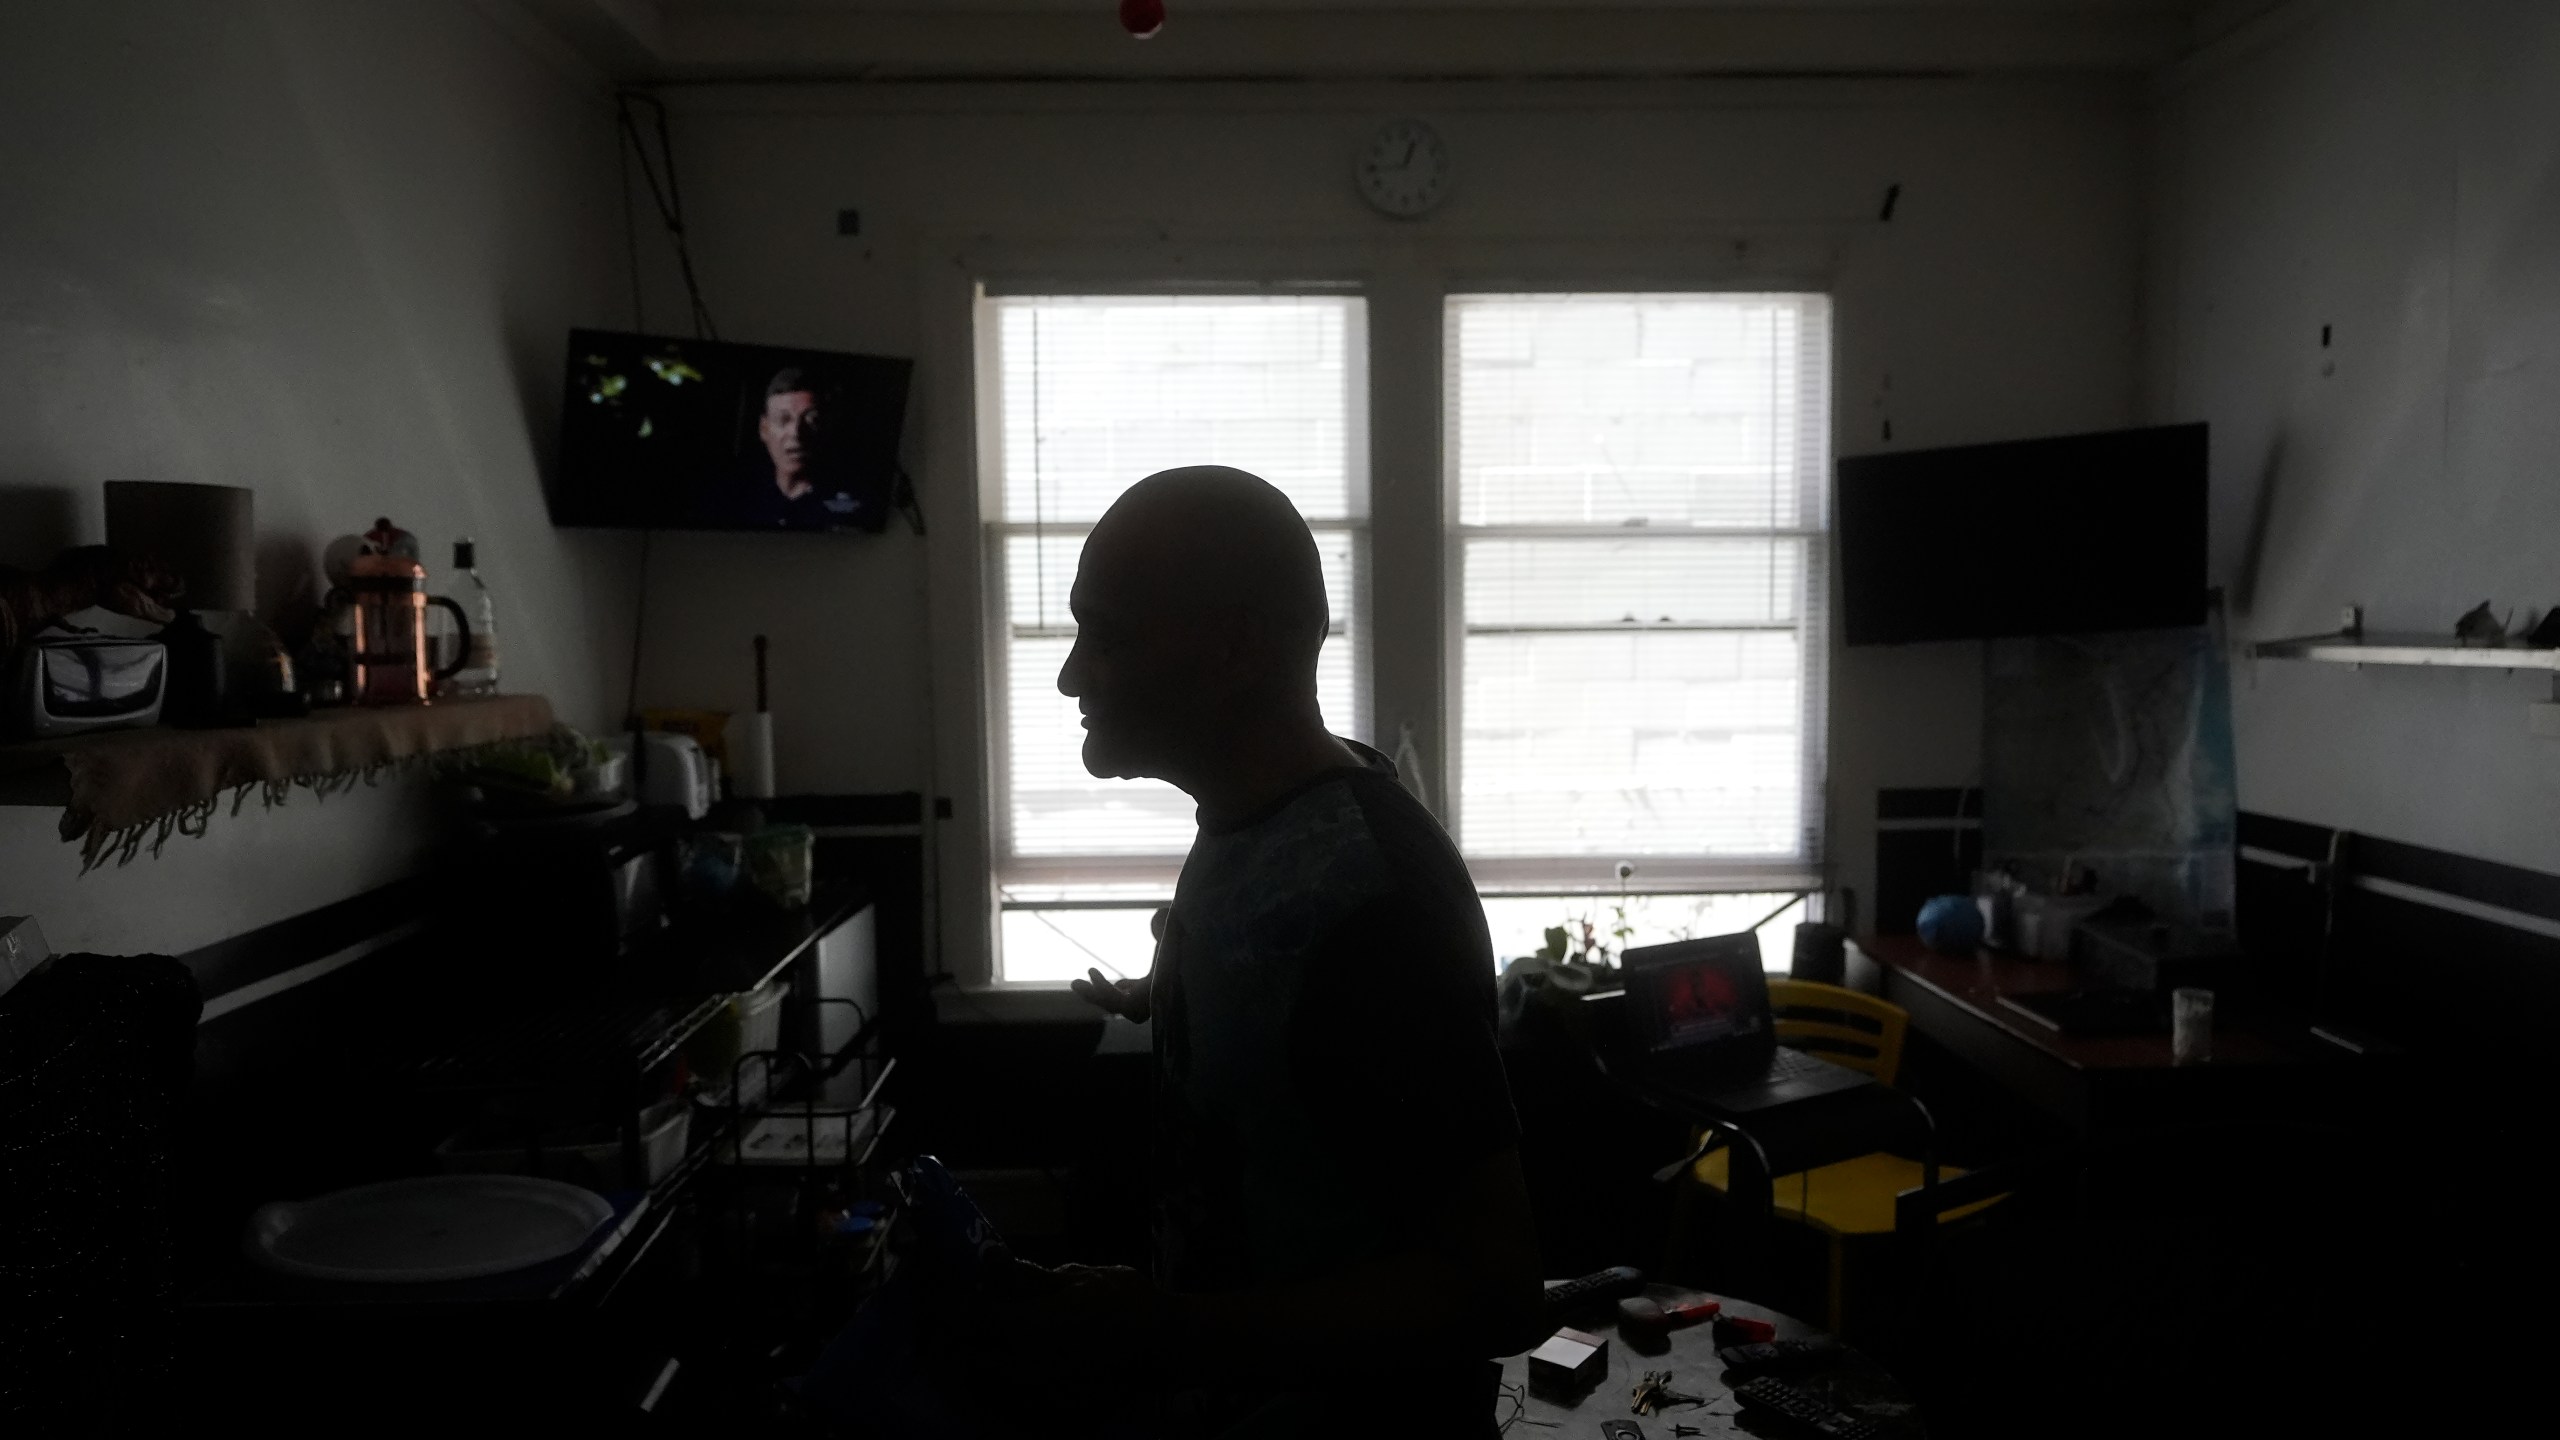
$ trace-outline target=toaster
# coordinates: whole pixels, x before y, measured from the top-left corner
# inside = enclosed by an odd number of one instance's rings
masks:
[[[159,720],[166,677],[166,648],[158,641],[54,630],[41,633],[7,661],[5,697],[7,725],[21,735],[42,738],[113,728],[147,726]]]
[[[636,772],[635,797],[642,806],[667,806],[683,809],[689,818],[701,819],[717,797],[717,778],[713,761],[690,736],[667,732],[647,731],[640,733],[641,752],[632,762]],[[610,743],[618,753],[628,751],[628,737]]]

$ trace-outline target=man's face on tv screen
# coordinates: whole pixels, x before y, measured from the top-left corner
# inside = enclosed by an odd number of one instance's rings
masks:
[[[808,468],[815,464],[823,444],[824,420],[816,395],[804,389],[768,396],[758,425],[759,435],[767,450],[777,482],[786,485],[805,479]]]

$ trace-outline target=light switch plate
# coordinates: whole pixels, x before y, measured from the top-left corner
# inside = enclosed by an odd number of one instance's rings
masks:
[[[0,917],[0,994],[5,994],[20,981],[40,968],[51,956],[51,951],[33,917]]]
[[[2530,703],[2528,707],[2529,731],[2532,735],[2547,738],[2560,738],[2560,700]]]

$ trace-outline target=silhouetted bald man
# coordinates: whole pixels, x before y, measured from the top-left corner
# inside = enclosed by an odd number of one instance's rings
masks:
[[[1090,533],[1070,600],[1079,631],[1058,686],[1081,703],[1086,767],[1098,776],[1162,777],[1197,800],[1199,826],[1148,978],[1075,983],[1077,992],[1107,1009],[1154,1021],[1155,1277],[1087,1270],[1063,1303],[1102,1321],[1144,1325],[1154,1384],[1216,1387],[1204,1428],[1233,1435],[1487,1435],[1496,1398],[1489,1358],[1532,1344],[1538,1282],[1509,1095],[1495,1047],[1491,948],[1479,900],[1453,844],[1378,753],[1328,733],[1318,705],[1316,667],[1329,616],[1316,542],[1286,497],[1258,477],[1220,466],[1153,474],[1127,491]]]

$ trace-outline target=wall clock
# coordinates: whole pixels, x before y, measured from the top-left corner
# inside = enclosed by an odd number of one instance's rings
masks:
[[[1382,213],[1400,218],[1414,218],[1433,210],[1446,196],[1452,171],[1447,145],[1436,131],[1419,120],[1397,120],[1382,127],[1364,148],[1356,167],[1356,177],[1363,197]]]

